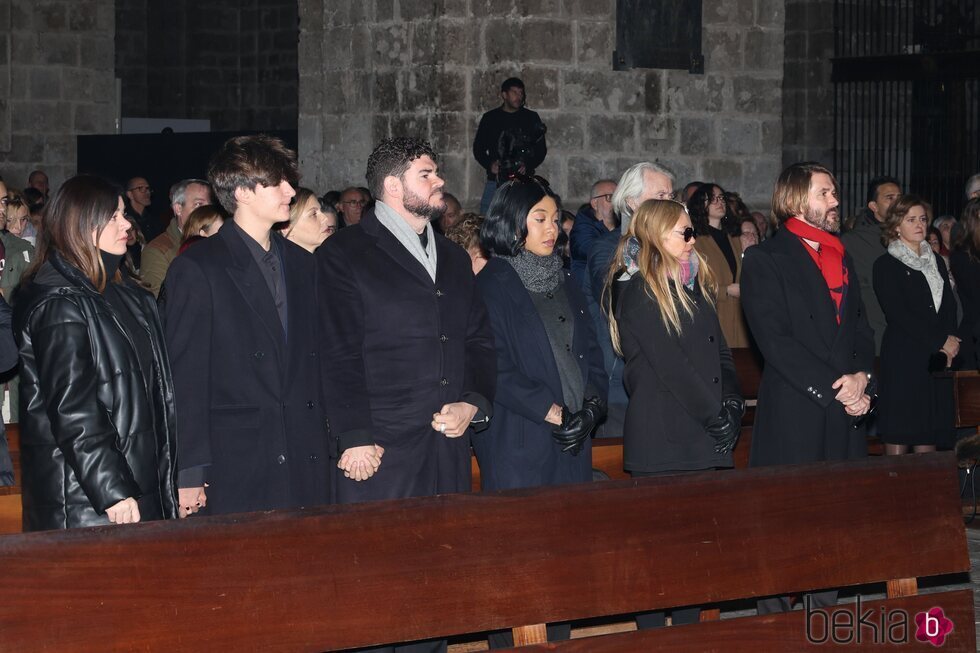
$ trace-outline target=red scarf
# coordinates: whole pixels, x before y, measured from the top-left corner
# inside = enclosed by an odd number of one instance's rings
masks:
[[[796,218],[789,218],[784,225],[787,230],[800,238],[817,242],[821,246],[817,250],[804,243],[804,248],[815,262],[825,281],[836,309],[838,326],[840,324],[843,298],[848,285],[848,272],[843,260],[845,249],[841,241],[836,235],[822,230]]]

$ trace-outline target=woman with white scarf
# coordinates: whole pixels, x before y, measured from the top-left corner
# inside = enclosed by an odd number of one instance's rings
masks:
[[[942,258],[935,254],[926,240],[928,226],[932,219],[931,206],[919,196],[903,195],[892,204],[882,225],[882,239],[888,251],[875,262],[873,269],[873,286],[887,321],[880,356],[878,435],[884,443],[887,455],[907,454],[911,446],[916,453],[934,451],[937,445],[951,445],[954,437],[952,386],[948,379],[934,377],[932,373],[948,368],[959,351],[959,340],[956,336],[956,306],[946,266]]]

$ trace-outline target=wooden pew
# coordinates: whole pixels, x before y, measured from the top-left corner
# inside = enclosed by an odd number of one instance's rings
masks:
[[[980,371],[973,371],[952,372],[954,387],[954,396],[956,408],[956,424],[957,428],[976,427],[980,434]]]
[[[763,468],[494,493],[443,496],[296,511],[252,514],[0,537],[0,650],[74,652],[251,650],[293,652],[334,650],[515,627],[515,642],[539,643],[546,623],[887,581],[888,598],[863,607],[905,612],[911,625],[917,612],[939,605],[955,625],[943,650],[973,651],[975,644],[972,590],[916,595],[917,577],[968,572],[970,565],[950,453],[801,466]],[[783,615],[739,618],[580,640],[525,650],[588,651],[798,651],[806,647],[808,616],[799,611]],[[905,635],[914,641],[913,624]]]

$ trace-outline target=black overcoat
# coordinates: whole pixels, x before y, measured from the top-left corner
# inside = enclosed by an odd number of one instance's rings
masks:
[[[962,341],[958,358],[958,369],[969,370],[980,369],[980,261],[974,259],[965,250],[957,249],[950,254],[950,270],[957,284],[957,291],[962,304],[963,314],[957,332]]]
[[[179,466],[182,471],[206,465],[208,505],[212,514],[309,506],[329,503],[329,465],[323,409],[320,397],[314,256],[274,232],[285,279],[288,334],[284,333],[271,292],[242,235],[230,220],[213,236],[198,243],[173,260],[166,277],[163,310],[176,391],[177,405]]]
[[[332,454],[339,455],[347,448],[375,443],[385,449],[380,469],[370,480],[358,482],[336,473],[336,500],[343,503],[466,491],[470,490],[470,428],[463,437],[449,438],[431,428],[432,416],[448,403],[466,401],[491,414],[496,372],[492,333],[466,251],[436,233],[437,270],[435,283],[424,268],[371,211],[358,224],[344,229],[326,241],[316,252],[320,290],[323,378]]]
[[[587,440],[582,450],[575,456],[563,451],[552,437],[553,425],[543,421],[552,404],[563,404],[562,385],[548,335],[531,297],[512,266],[499,258],[492,258],[476,279],[486,304],[492,326],[497,357],[497,386],[494,404],[494,416],[488,429],[474,436],[473,444],[480,466],[481,481],[484,491],[592,481],[591,441]],[[566,270],[564,285],[573,324],[572,352],[576,357],[585,387],[585,397],[597,396],[606,401],[608,382],[586,302],[577,283]]]
[[[939,272],[943,279],[943,291],[938,313],[924,274],[907,266],[887,252],[876,260],[873,267],[873,286],[887,323],[883,338],[880,357],[879,397],[877,421],[879,438],[886,443],[916,445],[950,444],[953,437],[953,390],[949,378],[934,378],[929,371],[929,357],[939,352],[948,337],[956,333],[956,305],[943,258],[936,255]]]
[[[838,392],[830,387],[843,373],[872,372],[874,356],[873,334],[863,313],[859,281],[849,254],[844,257],[849,280],[842,302],[841,323],[837,323],[835,306],[822,275],[800,239],[785,229],[780,229],[774,236],[745,252],[741,285],[742,305],[754,339],[763,354],[765,362],[759,392],[750,457],[752,466],[799,463],[857,458],[867,455],[864,428],[852,428],[854,421],[835,398]]]
[[[733,466],[732,454],[719,454],[714,451],[715,440],[706,433],[704,424],[719,413],[723,398],[741,397],[731,353],[727,345],[715,310],[703,297],[697,287],[689,293],[696,306],[690,318],[680,309],[682,328],[680,336],[666,329],[657,302],[648,295],[643,278],[637,273],[628,283],[615,307],[621,345],[625,360],[624,381],[629,396],[624,429],[624,468],[632,472],[685,471]]]

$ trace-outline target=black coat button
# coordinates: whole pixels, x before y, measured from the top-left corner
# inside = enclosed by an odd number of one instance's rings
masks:
[[[440,341],[444,343],[448,341],[448,337],[444,334],[443,334],[441,335],[440,336]]]
[[[563,316],[558,316],[558,321],[563,323],[564,322],[566,321],[566,318]]]
[[[281,465],[285,463],[286,459],[285,455],[284,454],[280,454],[277,458],[277,462]]]
[[[712,382],[716,384],[719,383],[719,377],[713,377]]]
[[[319,457],[317,456],[319,455],[313,454],[310,456],[310,460],[314,462],[318,461]]]
[[[253,355],[255,359],[262,359],[265,355],[265,353],[261,351],[256,351]]]
[[[443,292],[441,290],[437,289],[435,293],[437,297],[441,297],[443,296]]]
[[[312,401],[308,401],[307,404],[307,408],[309,409],[313,409],[314,407],[314,402]]]
[[[313,358],[317,357],[317,352],[315,351],[313,351],[309,354],[311,358]]]
[[[440,385],[443,386],[447,386],[449,382],[448,381],[446,378],[442,378],[440,381]]]
[[[715,337],[712,335],[710,336],[708,336],[708,342],[712,343],[715,341]]]

